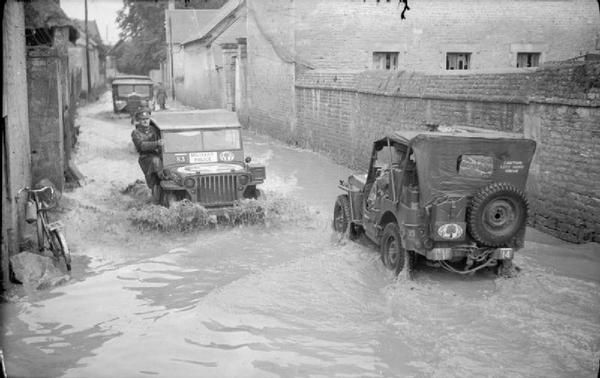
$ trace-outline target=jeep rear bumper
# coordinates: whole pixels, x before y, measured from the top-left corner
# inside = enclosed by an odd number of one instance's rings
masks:
[[[446,247],[442,248],[434,248],[426,253],[426,258],[429,260],[433,260],[437,261],[444,260],[450,260],[458,258],[466,257],[469,251],[470,250],[463,247]],[[498,260],[509,260],[513,259],[515,248],[493,248],[490,258]]]

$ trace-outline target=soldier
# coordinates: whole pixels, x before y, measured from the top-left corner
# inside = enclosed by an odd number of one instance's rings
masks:
[[[139,159],[139,164],[144,174],[147,185],[154,193],[157,189],[154,185],[159,185],[159,181],[162,168],[162,163],[159,152],[164,142],[159,137],[158,130],[150,124],[150,109],[140,109],[135,115],[137,123],[135,129],[132,133],[132,139],[138,153],[140,154]]]
[[[156,96],[157,103],[159,104],[161,110],[165,110],[165,104],[167,95],[166,90],[162,83],[159,83],[159,84]]]

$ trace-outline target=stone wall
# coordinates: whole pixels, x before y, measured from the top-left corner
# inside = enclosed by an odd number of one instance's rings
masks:
[[[293,27],[288,27],[294,23],[293,2],[276,0],[262,0],[260,1],[247,1],[248,13],[247,19],[248,47],[248,70],[247,75],[249,127],[259,131],[268,133],[283,140],[287,140],[289,128],[294,128],[295,122],[295,93],[294,86],[296,71],[296,62],[293,51],[294,39]],[[287,28],[281,27],[288,24]]]
[[[29,48],[27,63],[27,71],[29,102],[29,120],[31,151],[32,179],[34,184],[43,178],[48,178],[62,193],[65,181],[64,176],[65,163],[64,158],[64,144],[63,99],[61,77],[62,70],[61,57],[56,49],[47,47]]]
[[[341,73],[329,71],[312,71],[298,77],[296,85],[297,126],[267,130],[282,139],[328,153],[340,163],[360,170],[365,169],[373,140],[394,129],[420,129],[427,123],[456,124],[517,132],[537,140],[538,148],[532,165],[528,189],[532,207],[531,223],[540,229],[570,241],[600,240],[600,148],[600,62],[587,62],[546,68],[533,71],[505,72],[467,75],[454,73],[439,75],[432,75],[404,72],[390,73],[375,71],[356,73]]]

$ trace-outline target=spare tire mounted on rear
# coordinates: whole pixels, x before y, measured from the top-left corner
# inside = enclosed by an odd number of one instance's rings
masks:
[[[494,247],[500,246],[509,242],[525,227],[528,209],[528,202],[523,192],[512,185],[507,183],[493,183],[478,191],[473,198],[472,203],[468,211],[467,218],[469,230],[472,237],[477,241],[487,246]]]

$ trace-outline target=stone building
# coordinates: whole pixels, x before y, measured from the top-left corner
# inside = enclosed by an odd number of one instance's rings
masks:
[[[90,80],[92,88],[92,93],[98,92],[105,85],[106,75],[105,50],[95,19],[88,22],[88,30],[89,38],[88,38],[90,66]],[[69,72],[73,75],[81,76],[81,93],[76,95],[85,97],[88,91],[87,74],[86,51],[85,20],[73,20],[74,23],[80,35],[75,42],[68,47],[69,63]]]
[[[405,20],[401,19],[402,3],[397,1],[301,0],[286,2],[275,0],[247,0],[247,94],[249,127],[272,135],[282,140],[329,153],[341,163],[364,170],[372,140],[392,128],[419,129],[426,123],[453,123],[520,132],[537,140],[538,146],[529,185],[529,194],[533,207],[531,221],[536,227],[568,240],[579,242],[600,239],[600,152],[597,147],[600,141],[600,62],[593,60],[600,52],[600,6],[595,0],[516,0],[500,2],[490,0],[447,2],[439,0],[412,1]]]
[[[183,42],[189,39],[193,33],[198,33],[215,15],[217,10],[188,10],[174,9],[174,4],[170,4],[171,8],[165,12],[165,33],[167,45],[167,61],[165,66],[167,79],[166,83],[170,91],[169,95],[175,94],[178,100],[185,100],[181,94],[183,92],[185,83],[184,70],[184,55]]]
[[[54,1],[36,1],[25,3],[25,31],[27,51],[27,80],[29,99],[28,106],[32,180],[34,184],[44,178],[49,179],[61,192],[64,186],[66,172],[73,139],[73,125],[68,121],[75,108],[72,101],[68,59],[68,48],[78,38],[78,33],[72,22]]]
[[[167,74],[173,78],[169,81],[173,83],[175,97],[184,104],[200,108],[224,108],[232,110],[245,108],[241,103],[243,96],[241,92],[245,87],[245,77],[242,73],[243,64],[238,45],[245,47],[246,25],[246,16],[245,1],[231,0],[217,10],[195,10],[171,9],[166,11],[166,36],[168,48],[167,57]]]

